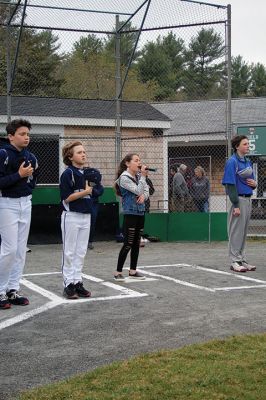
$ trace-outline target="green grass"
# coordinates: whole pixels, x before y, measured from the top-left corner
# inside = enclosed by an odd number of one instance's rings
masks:
[[[118,362],[82,375],[75,376],[64,381],[25,392],[20,396],[19,400],[144,400],[257,400],[266,400],[266,334],[233,337],[225,340],[216,340],[204,344],[187,346],[181,349],[170,351],[162,351],[155,353],[142,355],[123,362]]]

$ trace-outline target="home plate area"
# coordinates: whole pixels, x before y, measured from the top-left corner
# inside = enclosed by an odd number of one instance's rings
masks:
[[[174,283],[192,288],[210,292],[228,292],[236,290],[240,290],[264,288],[266,287],[266,281],[254,278],[249,275],[238,274],[214,269],[194,265],[184,264],[166,264],[162,265],[157,265],[143,266],[139,268],[139,271],[149,277],[153,277],[159,279],[163,279]]]
[[[46,273],[27,274],[23,276],[22,284],[32,290],[52,300],[55,300],[65,304],[70,304],[84,302],[90,302],[137,297],[147,296],[147,294],[139,292],[109,281],[105,281],[97,277],[85,274],[82,274],[84,285],[87,288],[92,292],[92,297],[88,298],[81,298],[77,300],[69,300],[63,297],[62,274],[56,272]]]
[[[124,284],[104,280],[91,275],[83,274],[84,286],[92,291],[92,297],[88,298],[81,298],[77,300],[69,300],[63,297],[62,276],[61,272],[50,272],[27,274],[23,275],[21,282],[22,290],[25,294],[30,295],[30,306],[25,308],[25,312],[19,312],[14,306],[10,311],[5,313],[0,320],[0,331],[5,328],[26,320],[53,308],[63,305],[69,305],[102,301],[123,300],[133,298],[141,298],[149,295],[144,290],[155,292],[157,286],[163,282],[167,283],[166,288],[170,285],[181,285],[186,287],[191,290],[192,289],[215,293],[222,292],[228,293],[234,291],[266,288],[266,281],[254,278],[249,274],[238,274],[195,265],[183,264],[165,264],[161,265],[151,265],[141,266],[137,269],[146,276],[146,280],[137,280],[126,278]],[[152,286],[148,285],[152,282]],[[127,273],[125,270],[125,277]]]
[[[85,287],[88,287],[92,292],[92,297],[88,298],[81,298],[77,300],[69,300],[63,297],[62,276],[61,272],[45,272],[43,273],[24,274],[21,283],[21,288],[24,294],[29,295],[26,291],[30,289],[30,305],[26,307],[23,313],[20,307],[20,311],[18,315],[18,308],[14,307],[0,319],[0,331],[6,327],[14,325],[58,306],[65,304],[70,305],[89,302],[119,300],[149,296],[147,293],[142,293],[109,281],[104,281],[104,280],[90,275],[82,274]],[[148,278],[144,281],[154,281],[154,278]],[[31,308],[34,303],[35,307]]]

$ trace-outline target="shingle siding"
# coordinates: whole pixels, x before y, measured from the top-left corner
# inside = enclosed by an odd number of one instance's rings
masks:
[[[226,131],[226,100],[209,100],[207,101],[173,102],[163,103],[151,103],[152,106],[162,113],[166,115],[172,120],[171,127],[167,132],[168,135],[193,134],[204,133],[217,133]],[[250,124],[258,124],[266,122],[266,97],[261,97],[259,98],[246,98],[232,99],[232,123],[235,124],[245,123]]]
[[[114,119],[116,114],[116,105],[115,101],[105,100],[91,100],[75,99],[49,98],[14,96],[12,99],[12,115],[20,115],[48,117],[84,118],[107,119]],[[122,102],[122,107],[123,119],[128,120],[146,120],[169,121],[169,118],[146,102]],[[0,115],[7,115],[6,96],[0,96]]]

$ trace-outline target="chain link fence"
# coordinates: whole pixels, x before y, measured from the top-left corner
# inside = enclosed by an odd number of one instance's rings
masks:
[[[230,7],[178,0],[129,0],[122,5],[119,0],[90,1],[33,0],[21,2],[16,1],[0,1],[0,36],[2,40],[0,56],[0,114],[11,118],[18,116],[30,119],[33,124],[32,137],[30,148],[39,158],[40,168],[39,185],[57,185],[62,168],[61,153],[62,146],[69,140],[81,140],[87,150],[89,163],[102,171],[104,187],[113,187],[117,165],[122,156],[129,152],[136,152],[147,165],[158,170],[148,174],[156,189],[151,198],[150,212],[225,213],[227,208],[226,197],[221,182],[225,162],[228,155],[231,130],[230,67]],[[265,233],[264,221],[265,217],[264,190],[261,185],[257,194],[260,198],[254,202],[252,233]],[[173,199],[179,196],[172,172],[179,173],[186,193],[182,207]],[[258,173],[258,178],[261,183],[265,176],[265,161],[254,159]],[[1,121],[2,129],[6,121],[3,117]]]

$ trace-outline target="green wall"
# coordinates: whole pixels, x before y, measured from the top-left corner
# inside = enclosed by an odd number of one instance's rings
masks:
[[[34,189],[33,194],[33,200],[32,198],[33,205],[48,204],[59,204],[60,202],[60,196],[59,187],[57,186],[38,186]],[[113,188],[105,188],[103,194],[100,198],[100,202],[103,203],[115,202],[117,201]]]
[[[46,187],[48,186],[37,186],[33,191],[32,200],[32,204],[35,205],[55,204],[59,204],[60,203],[60,199],[59,188],[54,186]]]
[[[144,232],[152,236],[157,236],[162,241],[210,241],[223,241],[227,240],[227,213],[213,213],[209,214],[205,213],[151,213],[146,215],[145,220],[145,227]]]
[[[145,222],[145,227],[144,232],[150,235],[158,237],[162,241],[210,241],[222,241],[227,240],[227,232],[226,227],[227,213],[213,213],[209,214],[205,213],[150,213],[146,215]],[[60,203],[60,196],[58,186],[44,187],[40,186],[33,190],[33,205],[58,204]],[[113,203],[117,201],[113,188],[105,188],[104,193],[100,198],[100,203]],[[120,225],[122,222],[122,217],[120,214]]]

